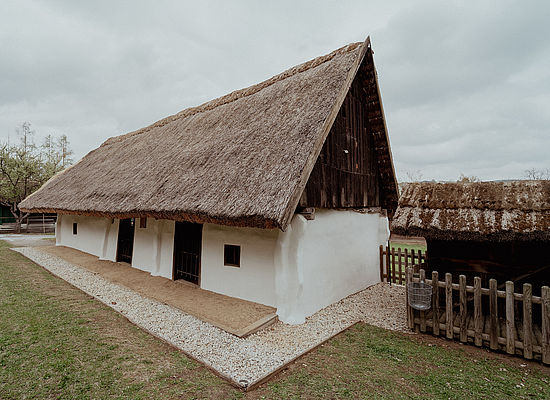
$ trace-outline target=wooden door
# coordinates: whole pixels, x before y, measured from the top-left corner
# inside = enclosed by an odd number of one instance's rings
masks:
[[[174,280],[182,279],[198,285],[200,276],[201,249],[202,241],[202,224],[198,224],[187,222],[176,222],[175,226],[174,249],[174,269],[173,274]]]
[[[132,260],[133,246],[134,240],[135,222],[135,218],[129,219],[120,219],[118,238],[117,255],[116,260],[119,261],[126,262],[131,264]]]

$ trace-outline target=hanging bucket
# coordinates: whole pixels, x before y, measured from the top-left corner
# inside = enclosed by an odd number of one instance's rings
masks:
[[[427,310],[431,308],[432,300],[432,286],[423,282],[410,282],[408,289],[408,297],[409,305],[414,309],[418,310],[423,311]]]

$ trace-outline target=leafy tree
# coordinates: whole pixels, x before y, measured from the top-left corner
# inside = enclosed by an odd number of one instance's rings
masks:
[[[17,131],[19,141],[15,144],[0,143],[0,204],[8,206],[16,221],[18,233],[20,229],[22,221],[28,214],[22,213],[17,206],[22,200],[42,186],[51,177],[72,163],[71,152],[67,138],[64,134],[59,138],[48,135],[41,146],[37,146],[34,141],[34,133],[29,122],[24,122]]]

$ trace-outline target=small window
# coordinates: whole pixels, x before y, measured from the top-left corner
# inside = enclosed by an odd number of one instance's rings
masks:
[[[141,228],[145,229],[147,225],[147,218],[145,217],[140,217],[140,228]]]
[[[236,245],[226,245],[228,244],[224,245],[224,265],[227,266],[240,267],[240,246]]]
[[[73,223],[73,235],[77,235],[77,223]]]

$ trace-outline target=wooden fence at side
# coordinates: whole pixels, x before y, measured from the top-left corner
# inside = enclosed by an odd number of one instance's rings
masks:
[[[406,271],[408,267],[417,266],[425,262],[427,258],[427,252],[418,251],[406,249],[396,248],[392,247],[391,249],[380,245],[379,249],[380,263],[380,281],[385,282],[394,283],[404,285],[406,281]]]
[[[497,282],[494,278],[489,281],[489,288],[482,288],[480,277],[474,277],[474,286],[467,286],[465,275],[460,275],[458,283],[453,283],[453,276],[449,273],[445,274],[445,281],[439,281],[438,271],[432,271],[432,279],[426,279],[423,268],[416,275],[410,267],[406,270],[407,290],[413,282],[424,282],[432,286],[432,302],[430,311],[418,311],[413,309],[407,301],[407,319],[409,328],[424,332],[430,331],[435,336],[442,335],[449,339],[457,339],[464,343],[471,343],[479,347],[484,346],[494,350],[502,349],[509,354],[520,355],[527,359],[540,358],[544,364],[550,364],[550,288],[546,286],[541,287],[541,296],[532,296],[532,284],[524,283],[522,293],[515,293],[513,282],[507,280],[504,291],[497,289]],[[505,315],[501,317],[498,314],[498,299],[505,299]],[[537,315],[540,315],[540,322],[533,323],[533,314],[535,306]],[[444,306],[441,307],[440,288],[444,289]],[[515,315],[516,309],[522,316]],[[473,310],[469,306],[473,302]]]
[[[22,222],[18,232],[18,228],[16,223],[11,221],[15,218],[11,217],[0,217],[0,233],[51,233],[55,233],[55,227],[57,218],[56,214],[30,214],[22,220]]]

